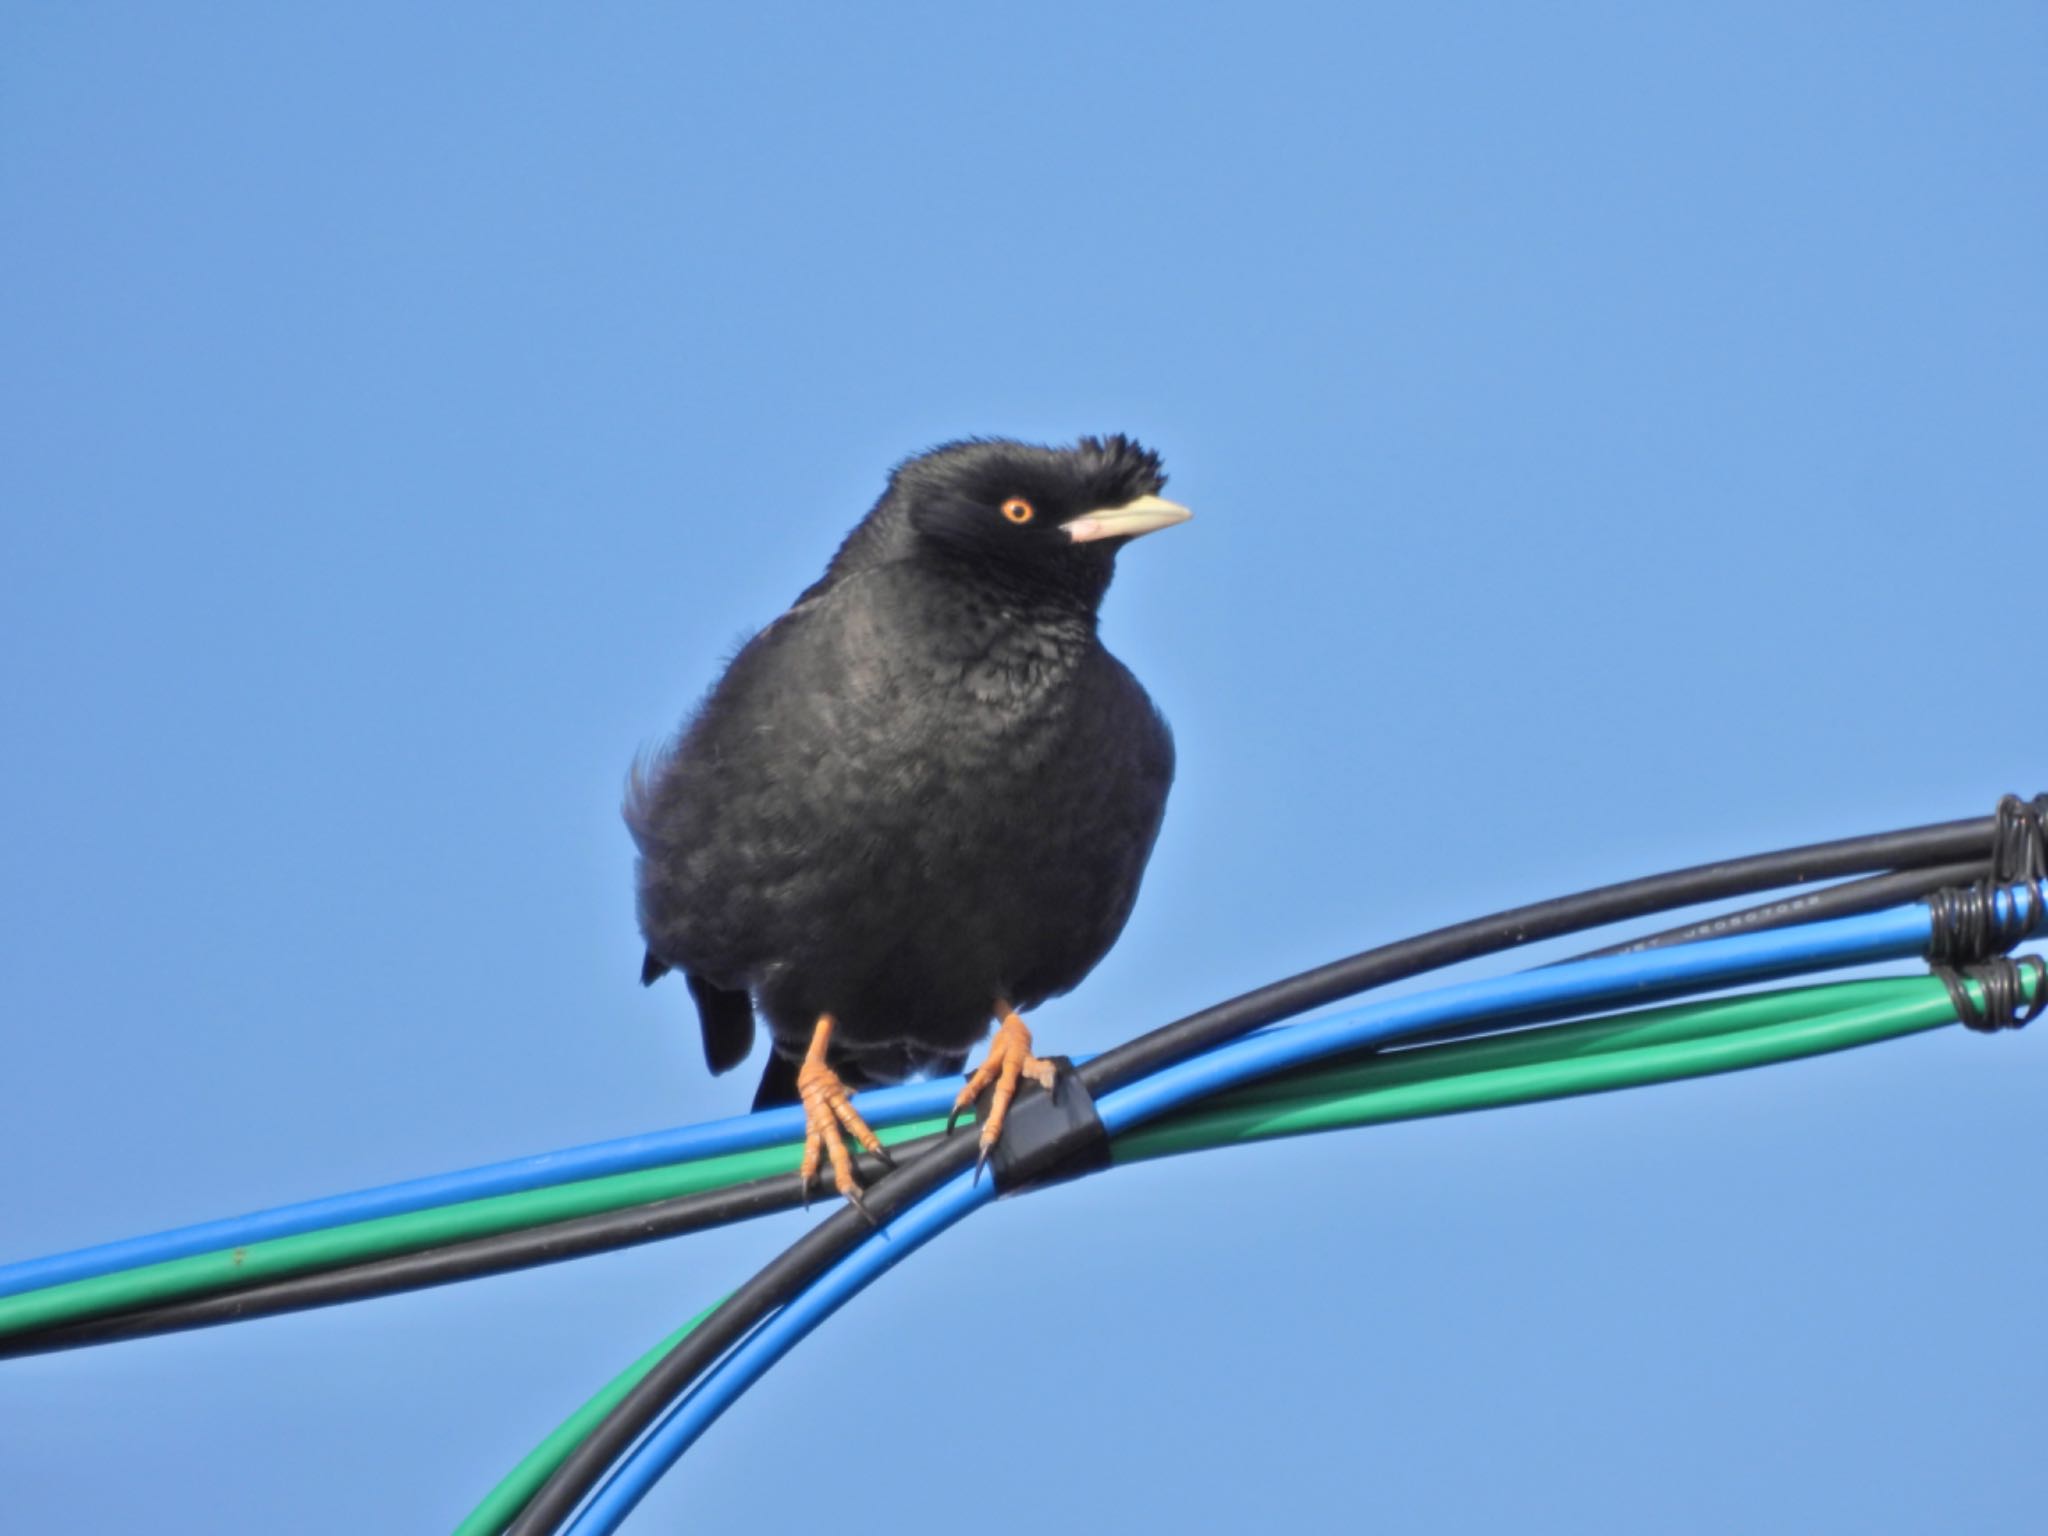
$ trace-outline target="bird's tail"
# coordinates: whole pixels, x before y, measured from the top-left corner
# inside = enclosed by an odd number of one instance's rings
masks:
[[[799,1061],[785,1056],[771,1045],[769,1057],[752,1105],[754,1111],[802,1102],[798,1087]],[[857,1063],[836,1063],[834,1069],[848,1092],[860,1092],[893,1079],[877,1079],[861,1069]]]
[[[685,980],[698,1009],[707,1067],[715,1075],[726,1072],[744,1060],[752,1048],[755,1026],[750,997],[746,991],[721,989],[698,975],[685,972]]]
[[[796,1082],[800,1063],[785,1056],[771,1045],[767,1063],[751,1108],[755,1111],[801,1102]]]

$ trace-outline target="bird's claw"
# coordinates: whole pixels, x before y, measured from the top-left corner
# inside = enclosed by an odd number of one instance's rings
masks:
[[[863,1203],[844,1136],[849,1134],[869,1153],[891,1168],[896,1166],[872,1129],[853,1108],[842,1080],[822,1059],[822,1052],[814,1050],[799,1070],[797,1087],[807,1117],[803,1157],[798,1174],[806,1210],[814,1178],[823,1162],[830,1161],[835,1188],[874,1225],[879,1225]]]
[[[981,1125],[975,1176],[977,1181],[999,1136],[1021,1080],[1028,1077],[1049,1093],[1055,1089],[1057,1069],[1052,1062],[1032,1055],[1033,1043],[1029,1028],[1012,1008],[1000,1006],[1001,1022],[987,1057],[962,1086],[948,1119],[947,1130],[950,1134],[957,1119],[992,1081],[994,1086],[986,1116]]]

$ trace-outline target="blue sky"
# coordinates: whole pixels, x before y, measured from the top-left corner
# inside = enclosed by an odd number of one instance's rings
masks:
[[[641,989],[619,794],[633,752],[672,729],[734,645],[806,586],[898,457],[953,435],[1130,431],[1160,449],[1196,521],[1129,552],[1105,629],[1175,723],[1181,772],[1146,890],[1123,942],[1083,988],[1037,1017],[1048,1048],[1091,1051],[1248,986],[1413,930],[1569,889],[1764,847],[1989,811],[1999,792],[2048,790],[2048,734],[2035,697],[2048,392],[2048,15],[2036,6],[659,7],[5,7],[0,43],[0,1000],[0,1260],[745,1108],[754,1070],[708,1081],[681,988]],[[1456,1532],[2015,1529],[2048,1498],[2037,1199],[2048,1044],[1949,1031],[1847,1057],[1700,1083],[1148,1165],[985,1213],[890,1276],[778,1368],[665,1483],[633,1528],[815,1532],[817,1498],[905,1530],[1078,1528],[1303,1526]],[[590,1389],[795,1236],[797,1218],[351,1309],[0,1366],[0,1473],[10,1529],[441,1530]],[[1004,1443],[1029,1459],[989,1494],[976,1474]]]

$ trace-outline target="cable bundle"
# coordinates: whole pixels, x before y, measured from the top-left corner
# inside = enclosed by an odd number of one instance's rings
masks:
[[[1153,1032],[1074,1068],[1115,1164],[1248,1140],[1662,1081],[1838,1050],[1963,1019],[2022,1023],[2048,1003],[2042,961],[1993,958],[2048,925],[2047,795],[2027,804],[2008,796],[1996,816],[1787,850],[1610,886],[1424,934],[1270,985]],[[688,1231],[793,1205],[801,1111],[790,1109],[493,1165],[0,1268],[0,1355],[66,1348],[432,1285]],[[610,1532],[666,1468],[748,1384],[857,1289],[998,1193],[995,1179],[973,1177],[974,1137],[939,1135],[951,1082],[864,1094],[861,1109],[896,1152],[901,1171],[862,1168],[879,1233],[850,1208],[826,1219],[735,1293],[649,1352],[536,1450],[459,1528],[462,1533]],[[1458,984],[1283,1028],[1278,1022],[1377,986],[1524,944],[1665,911],[1831,879],[1841,883],[1533,971]],[[1930,976],[1801,988],[1641,1011],[1640,1005],[1715,989],[1932,952],[1946,969]]]

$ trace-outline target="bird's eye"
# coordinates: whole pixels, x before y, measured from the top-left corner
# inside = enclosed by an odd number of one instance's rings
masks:
[[[1035,510],[1030,502],[1022,498],[1013,497],[1003,503],[1000,510],[1003,516],[1013,524],[1020,525],[1031,523],[1035,516]]]

